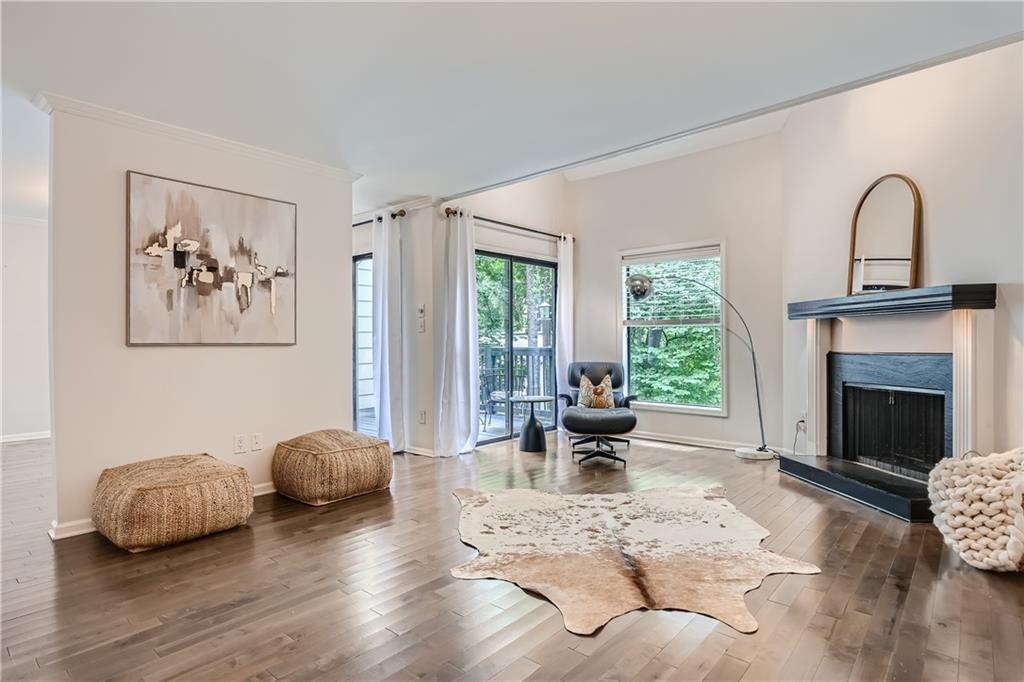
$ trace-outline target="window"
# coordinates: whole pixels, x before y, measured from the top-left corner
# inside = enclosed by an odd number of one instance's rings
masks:
[[[377,436],[376,402],[374,398],[373,365],[372,313],[373,297],[373,263],[371,254],[353,258],[353,286],[354,314],[353,327],[354,336],[353,351],[353,395],[354,417],[353,422],[358,432]]]
[[[677,410],[719,415],[724,415],[723,326],[720,298],[701,284],[720,292],[722,279],[720,246],[716,244],[687,247],[676,247],[657,252],[630,253],[622,256],[622,281],[625,360],[630,393],[636,394],[641,404],[672,406]],[[646,275],[653,281],[653,293],[644,301],[635,301],[625,289],[625,278],[636,274]]]

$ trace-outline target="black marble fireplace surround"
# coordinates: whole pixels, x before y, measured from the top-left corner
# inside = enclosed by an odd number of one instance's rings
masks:
[[[839,353],[833,352],[827,354],[828,398],[828,455],[864,464],[923,481],[939,458],[952,456],[953,384],[952,354]]]

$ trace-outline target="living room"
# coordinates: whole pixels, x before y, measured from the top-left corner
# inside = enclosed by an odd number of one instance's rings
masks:
[[[1021,679],[1024,611],[1024,12],[1014,3],[590,4],[3,4],[3,669],[5,679],[247,679]],[[225,35],[250,36],[228,51]]]

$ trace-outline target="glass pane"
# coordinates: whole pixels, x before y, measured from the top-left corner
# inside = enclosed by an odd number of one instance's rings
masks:
[[[631,263],[623,267],[623,282],[632,275],[645,275],[653,281],[653,294],[643,301],[637,301],[626,292],[626,320],[685,320],[695,323],[716,323],[720,316],[721,302],[717,295],[708,289],[720,290],[720,260],[718,256],[700,258],[642,263]]]
[[[478,441],[506,437],[510,434],[508,391],[508,307],[509,285],[508,259],[483,255],[476,255],[476,262],[480,387],[479,412],[480,425]]]
[[[722,404],[721,381],[721,358],[722,342],[720,325],[629,327],[627,333],[630,392],[635,394],[643,401],[719,408]]]
[[[364,258],[354,261],[354,329],[355,333],[354,364],[355,389],[354,394],[354,422],[357,431],[371,435],[377,435],[377,422],[373,389],[372,303],[373,289],[373,273],[372,258]]]
[[[551,266],[513,261],[512,266],[513,300],[512,395],[542,395],[555,397],[555,368],[554,339],[556,331],[554,324],[555,308],[555,269]],[[535,404],[536,416],[546,427],[554,424],[554,402]],[[529,410],[529,405],[519,405],[514,408],[513,432],[517,434]]]

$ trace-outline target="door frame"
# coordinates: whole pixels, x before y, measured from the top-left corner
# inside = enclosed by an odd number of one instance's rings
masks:
[[[485,249],[475,249],[475,255],[502,259],[506,261],[506,270],[508,285],[508,295],[506,299],[506,340],[507,368],[505,379],[505,402],[507,431],[505,435],[483,439],[477,438],[476,447],[511,440],[520,434],[513,431],[514,418],[510,401],[512,376],[512,360],[514,291],[512,283],[512,265],[517,262],[527,265],[548,267],[553,270],[552,345],[553,365],[557,365],[557,312],[558,290],[558,262]],[[555,390],[556,398],[552,406],[553,423],[545,427],[545,431],[553,431],[557,429],[559,413],[559,402],[557,398],[557,376],[555,382]]]

